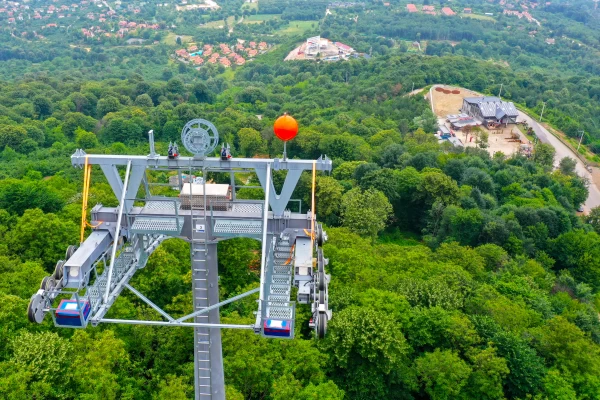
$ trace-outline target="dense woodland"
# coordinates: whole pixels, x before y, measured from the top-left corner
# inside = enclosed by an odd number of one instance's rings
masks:
[[[168,61],[169,47],[68,50],[37,65],[9,54],[0,66],[3,81],[0,94],[0,399],[193,399],[193,333],[190,329],[113,325],[82,330],[56,329],[49,318],[40,326],[27,322],[27,302],[70,245],[78,242],[81,207],[82,170],[71,167],[70,156],[78,147],[89,153],[148,154],[146,131],[155,130],[158,152],[165,155],[168,141],[178,140],[185,122],[198,116],[212,121],[235,156],[281,157],[283,146],[273,135],[273,120],[286,111],[299,120],[300,134],[287,146],[289,157],[315,158],[324,153],[334,161],[332,174],[318,174],[316,192],[318,219],[326,224],[329,240],[324,247],[332,280],[329,293],[333,314],[326,339],[317,342],[308,326],[310,309],[298,306],[296,340],[266,340],[248,331],[223,330],[223,346],[227,399],[537,399],[600,399],[600,208],[580,217],[574,211],[587,199],[589,183],[575,175],[573,162],[565,158],[555,170],[553,148],[539,144],[532,158],[489,153],[484,149],[461,150],[436,142],[436,118],[422,96],[407,96],[409,89],[442,82],[494,94],[503,82],[506,97],[537,112],[546,99],[546,117],[570,135],[584,125],[592,149],[600,135],[593,127],[600,112],[600,82],[583,58],[559,70],[545,70],[541,64],[573,55],[556,46],[558,53],[534,55],[535,65],[503,65],[493,58],[508,46],[514,51],[519,45],[465,37],[451,50],[442,43],[428,45],[428,55],[408,53],[389,38],[371,38],[379,28],[366,22],[370,13],[361,14],[356,30],[343,37],[343,22],[334,18],[317,27],[358,48],[363,41],[376,50],[373,58],[328,64],[281,61],[291,44],[280,37],[278,49],[233,72],[211,67],[197,71]],[[174,238],[163,243],[130,283],[174,316],[191,312],[189,246]],[[222,299],[258,286],[259,243],[248,238],[219,243],[219,264]],[[161,318],[130,293],[123,293],[107,317],[155,319]],[[224,323],[252,323],[256,297],[223,307],[221,314]],[[90,204],[117,205],[117,201],[99,169],[93,169]],[[546,11],[568,19],[570,27],[594,23],[560,3]],[[304,175],[293,197],[302,200],[304,212],[310,198],[310,175]],[[288,2],[260,2],[274,13],[290,12]],[[240,196],[261,198],[260,189],[240,189]],[[155,182],[167,182],[167,174],[154,174]],[[22,54],[41,51],[32,44]],[[20,65],[28,73],[16,77]],[[239,184],[255,185],[252,178]]]

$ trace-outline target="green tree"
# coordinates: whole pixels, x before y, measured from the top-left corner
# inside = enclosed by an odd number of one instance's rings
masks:
[[[145,94],[138,95],[135,100],[135,105],[141,107],[153,107],[154,105],[152,99],[148,94],[144,93]]]
[[[325,351],[330,354],[332,366],[334,366],[334,379],[337,383],[350,397],[363,398],[389,398],[393,385],[405,385],[412,388],[413,381],[408,368],[408,355],[410,347],[392,317],[385,313],[367,307],[350,307],[339,312],[330,322],[330,328],[323,344]]]
[[[88,132],[80,128],[78,128],[75,132],[76,143],[79,148],[85,149],[94,148],[98,146],[98,140],[96,136],[93,132]]]
[[[555,148],[549,144],[539,142],[535,147],[534,152],[534,160],[541,165],[547,167],[553,167],[554,159],[556,152]]]
[[[482,399],[497,400],[504,399],[503,382],[509,371],[506,360],[496,355],[496,350],[492,347],[488,347],[469,356],[472,366],[472,372],[464,391],[469,394],[468,398],[475,399]]]
[[[556,261],[556,265],[557,269],[568,269],[575,278],[584,282],[592,285],[596,288],[600,288],[600,236],[595,232],[587,232],[579,229],[564,233],[555,239],[551,241],[550,254]]]
[[[600,207],[595,207],[590,210],[590,211],[588,215],[584,216],[584,219],[585,223],[590,224],[596,232],[596,233],[600,233]]]
[[[0,148],[3,149],[6,147],[10,147],[14,149],[19,149],[21,145],[27,137],[27,133],[25,129],[19,126],[13,125],[4,125],[0,127]]]
[[[417,192],[414,194],[416,198],[423,200],[428,206],[430,206],[437,201],[444,205],[456,204],[458,200],[459,190],[455,181],[443,173],[434,170],[430,171],[422,172],[422,180],[417,188]]]
[[[251,157],[257,155],[266,153],[266,146],[260,134],[257,130],[250,128],[243,128],[238,131],[239,149],[242,154],[246,157]]]
[[[415,361],[415,368],[420,380],[425,387],[425,391],[433,400],[443,400],[457,398],[463,388],[467,383],[472,369],[454,352],[447,350],[441,351],[437,348],[434,352],[426,353]]]
[[[172,375],[167,375],[165,379],[161,381],[159,385],[158,392],[153,395],[153,399],[158,400],[166,399],[181,400],[188,400],[188,394],[191,394],[192,390],[191,386],[185,383],[183,378]]]
[[[62,124],[62,132],[69,138],[74,138],[75,132],[78,127],[86,131],[94,131],[97,122],[94,118],[85,115],[79,112],[74,113],[68,113],[66,114]]]
[[[126,370],[128,362],[128,356],[125,350],[125,343],[121,340],[116,338],[113,332],[108,330],[99,333],[93,337],[83,330],[78,330],[73,336],[72,342],[74,359],[72,359],[68,373],[75,385],[74,391],[80,396],[92,400],[111,400],[119,398],[120,388],[118,371]]]
[[[560,160],[559,166],[559,170],[565,175],[574,175],[575,173],[575,168],[577,164],[576,160],[572,158],[568,157],[565,157]]]
[[[33,102],[34,107],[36,115],[39,119],[43,119],[43,118],[51,115],[53,107],[51,101],[45,96],[39,95],[34,97]]]
[[[327,176],[318,176],[316,182],[315,197],[317,200],[316,208],[318,215],[323,217],[323,219],[330,223],[337,223],[337,215],[339,214],[340,204],[342,199],[343,187],[338,181],[331,177]],[[310,208],[310,202],[307,203]]]
[[[98,117],[101,118],[107,114],[113,112],[119,111],[122,107],[119,101],[116,97],[112,96],[106,96],[98,101],[96,109]]]
[[[12,254],[26,260],[41,260],[48,271],[52,269],[58,260],[63,259],[65,250],[68,245],[77,243],[79,230],[73,222],[64,220],[54,214],[44,214],[40,209],[31,209],[25,211],[22,217],[19,217],[15,226],[6,236],[6,241]],[[44,234],[40,234],[40,232],[52,232],[52,235]]]
[[[378,233],[386,227],[389,218],[392,211],[392,207],[388,200],[381,191],[371,189],[363,191],[359,188],[355,188],[343,194],[341,202],[341,215],[344,226],[361,235],[369,237],[374,241]]]

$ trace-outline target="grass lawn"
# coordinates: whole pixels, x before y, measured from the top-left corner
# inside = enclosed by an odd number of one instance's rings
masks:
[[[210,28],[219,29],[225,26],[225,21],[223,20],[218,20],[216,21],[212,21],[201,25],[202,28]]]
[[[255,15],[250,15],[246,17],[244,17],[243,23],[248,24],[254,24],[259,23],[270,20],[277,19],[281,16],[277,14],[257,14]]]
[[[235,74],[232,68],[227,68],[220,76],[224,78],[225,80],[229,81],[233,81]]]
[[[290,21],[287,26],[285,26],[275,32],[275,34],[290,35],[302,34],[307,31],[313,29],[313,24],[316,28],[318,25],[318,21]]]
[[[253,3],[248,3],[244,2],[241,7],[242,10],[258,10],[258,1],[257,1]]]
[[[182,44],[192,41],[193,37],[192,36],[184,35],[178,35],[172,32],[169,32],[168,34],[163,40],[164,43],[170,45],[176,45],[176,40],[177,36],[181,36]]]
[[[460,14],[462,18],[463,17],[464,17],[476,19],[487,21],[491,21],[496,22],[496,19],[490,16],[485,15],[473,14]]]

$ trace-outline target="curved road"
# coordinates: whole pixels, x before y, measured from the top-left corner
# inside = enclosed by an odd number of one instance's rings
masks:
[[[600,190],[595,186],[590,172],[586,170],[585,166],[581,160],[575,155],[571,149],[564,144],[536,121],[527,115],[520,111],[519,112],[520,120],[526,121],[530,127],[532,127],[536,135],[541,142],[552,145],[556,151],[555,161],[554,163],[556,168],[563,157],[569,157],[577,161],[576,170],[577,174],[580,176],[588,179],[590,183],[589,188],[589,195],[584,205],[585,212],[587,213],[592,208],[600,206]]]

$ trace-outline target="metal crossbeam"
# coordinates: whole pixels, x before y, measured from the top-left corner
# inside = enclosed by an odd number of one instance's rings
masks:
[[[123,189],[122,194],[120,201],[119,212],[115,232],[113,238],[113,242],[114,242],[112,250],[106,288],[104,296],[104,303],[108,303],[108,298],[110,291],[112,275],[113,270],[116,256],[116,252],[118,245],[121,226],[122,216],[124,212],[125,202],[126,195],[127,191]],[[125,176],[125,180],[123,185],[124,189],[128,187],[129,176],[131,169],[131,160],[129,160],[127,164]]]
[[[222,328],[237,329],[254,329],[253,325],[222,324],[200,323],[175,322],[159,321],[135,320],[109,319],[103,318],[98,322],[103,323],[108,323],[125,324],[138,325],[165,326],[174,326],[199,328],[224,329]]]
[[[167,319],[172,322],[175,321],[171,316],[156,305],[146,297],[130,285],[127,282],[124,286],[134,293],[135,294],[142,300]]]
[[[236,301],[253,294],[258,292],[261,288],[256,288],[236,296],[208,307],[187,315],[176,320],[176,322],[181,322],[190,318],[192,318],[202,314],[204,314],[212,310]]]
[[[149,158],[146,156],[131,156],[105,155],[92,154],[87,155],[89,164],[106,165],[126,165],[130,160],[133,166],[146,166],[152,169],[154,168],[183,169],[189,170],[191,168],[198,169],[207,168],[211,170],[221,169],[225,172],[233,170],[237,168],[260,169],[264,169],[270,164],[274,170],[311,170],[313,166],[313,160],[304,160],[288,159],[284,161],[279,159],[239,158],[235,158],[228,161],[223,161],[219,158],[213,157],[207,157],[203,159],[198,159],[191,157],[185,157],[181,156],[174,160],[164,156],[160,156],[156,158]],[[71,157],[73,165],[81,167],[85,162],[86,153],[81,150],[77,150]],[[323,171],[331,171],[332,167],[332,162],[327,158],[316,160],[316,169]]]

